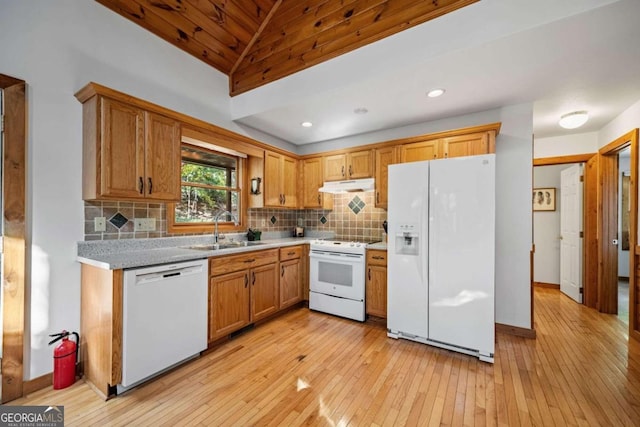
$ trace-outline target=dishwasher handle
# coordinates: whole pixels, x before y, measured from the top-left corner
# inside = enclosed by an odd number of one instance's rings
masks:
[[[148,273],[136,274],[135,279],[135,285],[141,285],[168,279],[193,275],[201,273],[203,268],[200,264],[197,266],[186,266],[182,268],[176,269],[171,269],[167,270]]]

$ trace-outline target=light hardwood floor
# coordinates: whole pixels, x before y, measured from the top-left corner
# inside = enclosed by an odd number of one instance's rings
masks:
[[[535,292],[537,340],[498,334],[494,366],[471,357],[407,341],[387,339],[384,327],[378,324],[362,324],[302,309],[291,312],[238,337],[209,354],[125,395],[103,403],[82,381],[63,391],[41,390],[11,404],[65,405],[66,425],[255,425],[388,426],[441,424],[448,425],[640,425],[640,345],[635,342],[627,343],[627,326],[613,315],[603,315],[575,303],[557,290],[536,288]]]

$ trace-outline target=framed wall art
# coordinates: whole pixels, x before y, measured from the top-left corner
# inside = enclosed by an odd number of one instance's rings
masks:
[[[534,188],[532,200],[533,204],[533,211],[556,211],[556,188],[551,187],[549,188]]]

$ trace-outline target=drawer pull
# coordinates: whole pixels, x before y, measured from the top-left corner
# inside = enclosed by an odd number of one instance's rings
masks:
[[[255,261],[255,259],[251,258],[253,259],[248,259],[243,262],[245,263],[251,263]]]
[[[382,256],[374,256],[371,258],[378,260],[383,260],[386,259]]]
[[[288,252],[287,255],[292,256],[290,255],[295,255],[295,252]]]

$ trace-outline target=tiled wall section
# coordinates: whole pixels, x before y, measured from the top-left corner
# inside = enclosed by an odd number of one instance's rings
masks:
[[[355,240],[382,240],[382,222],[387,218],[386,210],[374,208],[374,193],[364,193],[360,192],[334,195],[334,210],[328,210],[248,209],[248,227],[266,232],[279,231],[292,231],[300,223],[308,230],[331,231],[339,238]],[[85,202],[85,240],[98,240],[167,237],[176,235],[167,232],[166,205],[161,203],[101,202]],[[134,218],[156,218],[156,232],[134,232]],[[94,221],[96,217],[106,217],[106,232],[94,232]],[[119,218],[121,227],[117,227]]]

